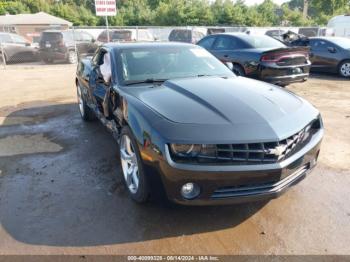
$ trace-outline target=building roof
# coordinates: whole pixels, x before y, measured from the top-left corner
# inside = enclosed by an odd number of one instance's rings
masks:
[[[72,26],[72,23],[68,21],[61,18],[50,15],[44,12],[37,12],[39,13],[31,14],[6,15],[0,16],[0,25],[65,25]]]

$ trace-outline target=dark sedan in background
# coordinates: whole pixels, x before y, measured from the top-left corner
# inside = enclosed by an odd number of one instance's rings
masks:
[[[350,76],[350,38],[334,37],[314,37],[312,38],[304,39],[304,41],[296,41],[291,43],[291,45],[298,46],[310,46],[310,59],[312,63],[311,71],[337,73],[341,76],[349,78]]]
[[[250,35],[243,33],[226,33],[207,36],[197,43],[204,47],[224,63],[232,63],[232,69],[235,74],[259,79],[268,82],[283,86],[295,82],[305,81],[308,77],[311,64],[308,57],[309,48],[305,47],[288,47],[282,43],[266,35]]]
[[[0,43],[2,47],[0,50],[0,60],[4,58],[6,63],[11,62],[28,62],[37,60],[38,56],[37,57],[38,52],[37,48],[31,45],[29,41],[21,36],[16,34],[3,32],[0,32]],[[3,50],[4,54],[1,53]]]

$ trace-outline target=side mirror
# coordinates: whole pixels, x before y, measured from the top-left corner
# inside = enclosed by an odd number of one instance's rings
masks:
[[[27,42],[26,41],[25,46],[29,47],[27,46],[31,46],[31,44]]]
[[[93,38],[91,41],[91,43],[95,43],[96,41],[97,40]]]
[[[330,53],[336,53],[337,52],[336,48],[332,47],[329,47],[327,48]]]

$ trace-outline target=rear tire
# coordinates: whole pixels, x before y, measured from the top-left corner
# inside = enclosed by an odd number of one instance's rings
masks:
[[[84,121],[92,121],[96,119],[96,116],[89,106],[88,107],[86,102],[80,86],[78,82],[77,84],[77,94],[79,110],[81,117]]]
[[[339,75],[343,77],[348,78],[350,77],[350,60],[346,60],[344,61],[339,64],[338,71]]]
[[[244,70],[241,66],[237,64],[233,64],[232,67],[232,71],[238,76],[244,76],[246,75]]]
[[[149,198],[149,186],[147,178],[144,169],[142,161],[137,142],[133,135],[131,129],[127,126],[123,126],[120,136],[119,151],[122,172],[124,183],[127,189],[130,196],[135,202],[140,203],[145,203]]]

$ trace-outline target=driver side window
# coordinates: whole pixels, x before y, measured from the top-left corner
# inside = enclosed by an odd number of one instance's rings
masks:
[[[110,83],[111,79],[112,71],[111,66],[110,55],[107,50],[106,50],[102,48],[98,50],[98,51],[93,58],[93,65],[94,63],[96,69],[99,76],[99,79],[103,80],[105,84],[106,84]]]
[[[94,65],[97,66],[101,66],[99,65],[103,64],[103,57],[104,55],[107,51],[101,48],[95,53],[95,54],[92,60]]]

